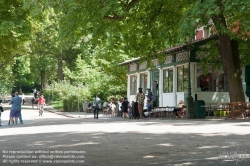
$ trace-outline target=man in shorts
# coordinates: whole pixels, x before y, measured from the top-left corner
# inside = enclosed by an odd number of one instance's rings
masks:
[[[9,104],[11,105],[10,118],[10,123],[11,121],[13,125],[15,123],[16,125],[18,121],[18,117],[19,118],[21,114],[21,110],[22,98],[18,96],[18,92],[15,92],[15,97],[14,97],[11,99]]]

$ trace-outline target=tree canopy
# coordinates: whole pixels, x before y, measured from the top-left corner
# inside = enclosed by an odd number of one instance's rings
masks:
[[[152,58],[156,56],[161,56],[159,52],[165,50],[166,48],[185,43],[186,36],[195,36],[197,28],[202,27],[213,30],[219,37],[218,43],[212,44],[218,49],[219,57],[229,82],[231,94],[235,91],[240,92],[234,97],[231,95],[231,100],[243,100],[243,95],[242,86],[240,82],[239,70],[241,66],[250,63],[250,59],[248,55],[249,41],[250,13],[250,1],[246,0],[167,0],[169,1],[161,0],[117,0],[57,0],[53,1],[47,0],[36,1],[30,0],[0,0],[1,7],[0,12],[0,60],[3,65],[8,61],[14,62],[12,57],[27,55],[30,56],[32,70],[40,74],[40,79],[49,79],[48,81],[58,80],[56,74],[55,70],[62,68],[64,72],[65,79],[73,80],[72,84],[79,84],[79,82],[90,85],[94,80],[90,79],[93,73],[104,73],[105,78],[112,74],[112,79],[105,80],[113,85],[119,85],[124,88],[126,77],[124,69],[117,69],[117,64],[133,57],[141,57],[143,60]],[[43,57],[42,68],[37,65],[32,65]],[[62,66],[54,67],[56,62],[62,60]],[[85,70],[89,71],[86,75],[79,77]],[[231,77],[228,72],[235,73],[237,77]],[[100,87],[106,87],[105,83],[100,83]],[[51,78],[45,77],[46,73],[52,76]],[[216,57],[210,57],[211,60]],[[102,77],[97,74],[96,77]]]

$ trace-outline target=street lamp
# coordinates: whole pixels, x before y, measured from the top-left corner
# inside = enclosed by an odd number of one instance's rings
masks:
[[[188,35],[186,38],[187,45],[188,57],[188,96],[186,97],[187,113],[187,119],[193,119],[194,117],[194,107],[193,98],[191,92],[191,86],[190,71],[190,61],[191,57],[190,59],[191,43]]]

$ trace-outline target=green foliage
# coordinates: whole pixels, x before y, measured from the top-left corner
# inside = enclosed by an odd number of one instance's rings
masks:
[[[100,94],[101,99],[119,98],[126,95],[126,69],[117,64],[133,57],[139,57],[147,61],[157,57],[162,63],[165,59],[165,55],[158,52],[167,48],[183,43],[186,36],[193,36],[199,27],[204,26],[208,29],[214,25],[218,33],[227,34],[230,38],[238,41],[242,65],[250,64],[248,31],[250,26],[250,1],[246,0],[181,0],[177,2],[173,0],[143,0],[121,0],[117,1],[111,0],[102,1],[98,0],[43,0],[39,1],[29,0],[0,0],[0,66],[5,74],[0,74],[2,91],[6,91],[13,86],[29,86],[57,81],[57,63],[58,57],[62,57],[66,82],[52,83],[45,92],[50,99],[64,101],[66,109],[74,110],[73,106],[66,107],[66,103],[75,105],[80,101],[78,94],[80,93],[82,101],[92,101],[95,94]],[[208,55],[200,61],[205,66],[209,63],[213,63],[216,67],[220,67],[217,47],[216,43],[208,43],[205,47],[198,50]],[[227,22],[227,28],[215,19],[222,10]],[[229,29],[236,28],[235,23],[240,21],[240,27],[236,34]],[[44,77],[47,72],[49,78]],[[219,2],[223,8],[218,7]],[[214,18],[214,23],[209,20]]]
[[[82,85],[89,90],[90,94],[92,94],[92,97],[86,99],[93,100],[92,98],[97,94],[98,94],[100,95],[101,99],[105,100],[109,97],[107,96],[114,95],[123,96],[127,93],[125,92],[126,86],[126,77],[124,78],[126,71],[122,68],[117,68],[117,63],[114,63],[112,59],[109,61],[104,60],[106,59],[97,59],[99,60],[93,59],[89,64],[79,56],[77,60],[76,59],[75,69],[72,73],[69,69],[64,69],[66,77],[73,79],[74,84],[77,85]]]
[[[0,0],[0,7],[1,5],[0,13],[1,17],[0,18],[0,62],[4,62],[12,60],[14,56],[24,53],[27,53],[28,49],[28,46],[31,33],[31,29],[29,17],[29,11],[24,9],[23,10],[23,5],[25,1],[26,0]]]
[[[80,111],[80,110],[82,107],[82,103],[85,101],[89,101],[90,97],[91,98],[89,90],[86,87],[82,86],[73,86],[66,82],[61,82],[59,83],[53,82],[51,85],[44,90],[44,94],[48,102],[57,101],[61,101],[63,104],[64,111]]]
[[[14,86],[14,81],[15,79],[13,74],[12,67],[9,63],[8,65],[7,65],[3,68],[1,69],[0,80],[0,93],[1,93],[4,94],[2,93],[10,94],[12,89]]]
[[[250,45],[250,39],[246,40],[245,40],[241,42],[240,41],[239,48],[241,58],[242,66],[246,66],[250,64],[250,55],[249,51]]]
[[[214,69],[220,69],[222,66],[220,59],[217,43],[217,41],[211,40],[201,47],[200,48],[196,53],[202,55],[204,55],[202,59],[200,61],[200,65],[202,65],[203,73],[206,75],[208,72],[207,67],[208,63],[209,65],[213,65]]]

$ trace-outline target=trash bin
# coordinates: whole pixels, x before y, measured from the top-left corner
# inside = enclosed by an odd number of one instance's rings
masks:
[[[205,105],[205,101],[203,100],[195,100],[194,103],[195,113],[195,117],[198,118],[205,118],[205,107],[204,107]]]

